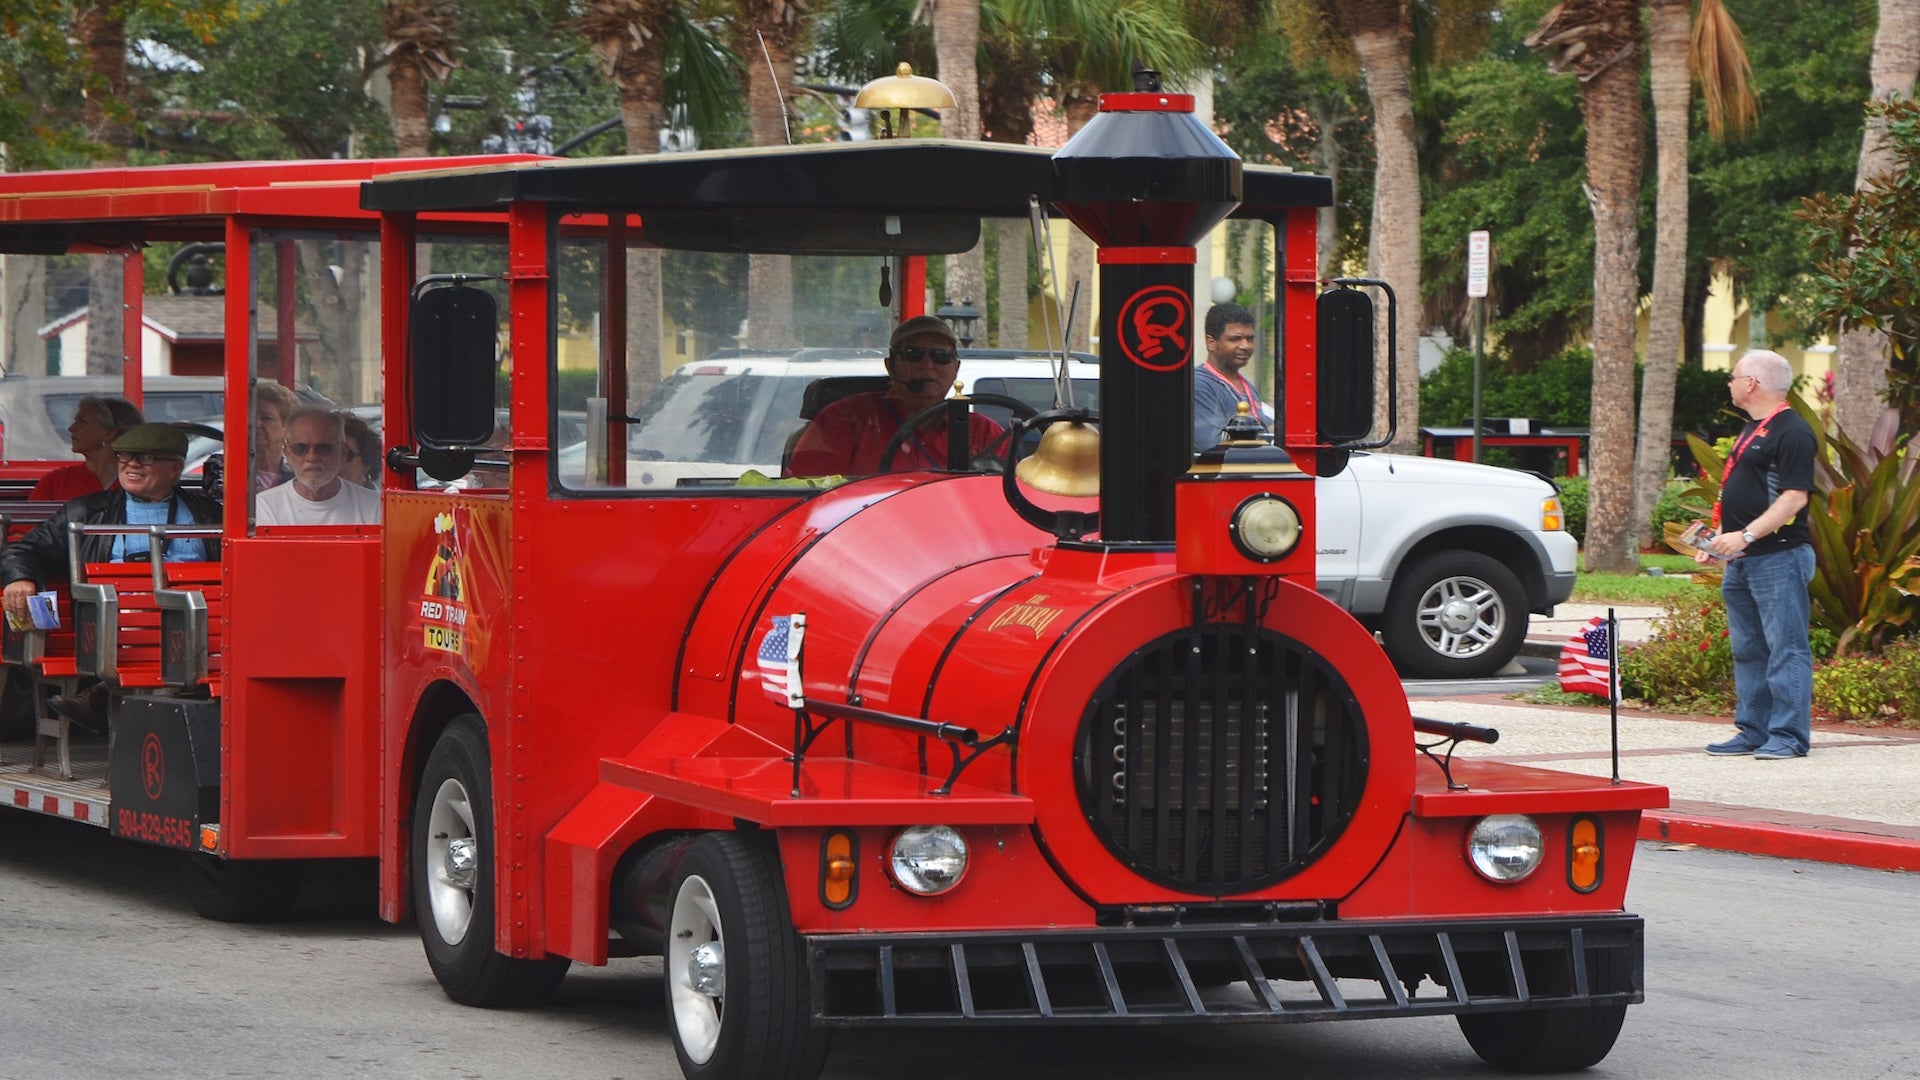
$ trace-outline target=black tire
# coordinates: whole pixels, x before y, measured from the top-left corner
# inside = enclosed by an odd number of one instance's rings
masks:
[[[1486,1063],[1504,1071],[1525,1073],[1568,1072],[1589,1068],[1606,1057],[1620,1034],[1627,1006],[1623,1003],[1514,1012],[1457,1015],[1458,1025],[1475,1053]]]
[[[231,860],[204,853],[186,852],[182,864],[184,885],[189,901],[196,912],[209,920],[239,923],[275,922],[285,920],[292,912],[304,874],[304,864],[296,860]]]
[[[567,958],[518,959],[495,950],[495,854],[488,742],[483,724],[475,714],[456,717],[435,744],[422,774],[414,805],[410,870],[416,924],[430,966],[447,996],[460,1003],[480,1007],[536,1004],[552,998],[569,966]]]
[[[688,1079],[750,1077],[759,1080],[814,1080],[822,1070],[830,1046],[831,1031],[811,1026],[808,973],[801,941],[792,927],[777,859],[768,845],[741,833],[716,833],[701,837],[689,849],[676,875],[665,959],[666,1006],[677,1057]],[[693,972],[701,949],[710,957],[717,946],[721,985],[699,988]]]
[[[1525,589],[1512,571],[1488,554],[1462,550],[1445,550],[1419,557],[1396,573],[1381,624],[1382,641],[1389,656],[1404,675],[1431,678],[1487,677],[1505,667],[1517,654],[1525,636],[1529,615]]]

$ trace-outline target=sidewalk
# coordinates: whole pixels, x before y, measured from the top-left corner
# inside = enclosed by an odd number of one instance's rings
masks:
[[[1671,807],[1644,815],[1641,838],[1770,856],[1840,863],[1887,870],[1920,871],[1920,730],[1814,723],[1812,752],[1804,759],[1774,762],[1706,755],[1703,747],[1733,734],[1728,718],[1655,713],[1624,707],[1619,711],[1619,771],[1622,778],[1664,784],[1670,789]],[[1462,744],[1459,755],[1522,763],[1599,776],[1612,776],[1609,709],[1537,707],[1494,695],[1414,701],[1416,715],[1488,725],[1501,731],[1494,745]],[[1553,656],[1590,617],[1607,613],[1604,606],[1561,604],[1551,618],[1534,617],[1525,651],[1532,656]],[[1658,608],[1615,606],[1623,642],[1646,640]]]

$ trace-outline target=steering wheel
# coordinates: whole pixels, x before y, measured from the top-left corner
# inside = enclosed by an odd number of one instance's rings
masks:
[[[885,445],[880,455],[878,469],[883,473],[892,471],[893,460],[906,441],[937,418],[947,418],[954,409],[969,413],[972,404],[986,404],[1007,408],[1016,420],[1027,421],[1038,415],[1038,410],[1022,400],[1006,395],[991,393],[976,393],[960,398],[945,399],[923,408],[906,419]],[[957,471],[1001,472],[1005,470],[1004,449],[1016,427],[1008,427],[996,436],[977,454],[963,464],[956,463],[954,455],[967,453],[966,449],[957,449],[949,438],[947,468]]]

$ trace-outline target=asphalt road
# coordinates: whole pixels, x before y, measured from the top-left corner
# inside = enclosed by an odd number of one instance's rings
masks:
[[[679,1075],[665,1030],[657,961],[621,961],[607,969],[575,969],[555,1007],[527,1012],[483,1012],[452,1005],[437,991],[411,931],[377,922],[368,867],[341,867],[305,896],[296,922],[268,928],[199,921],[172,887],[170,853],[116,842],[89,827],[9,811],[0,815],[0,1077],[36,1080],[179,1077],[671,1078]],[[1648,919],[1650,1000],[1631,1011],[1620,1044],[1591,1077],[1765,1080],[1808,1077],[1920,1077],[1920,1029],[1911,1019],[1920,991],[1919,877],[1642,845],[1630,903]],[[1227,1080],[1489,1077],[1448,1019],[1277,1026],[1030,1032],[854,1032],[841,1035],[826,1075],[833,1080],[925,1077],[934,1080],[1138,1080],[1202,1076]]]

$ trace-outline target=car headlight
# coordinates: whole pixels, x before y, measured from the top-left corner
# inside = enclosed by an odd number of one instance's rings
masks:
[[[1565,518],[1561,502],[1558,496],[1548,496],[1542,500],[1540,517],[1542,531],[1565,531]]]
[[[1296,509],[1283,498],[1268,493],[1248,497],[1234,511],[1229,528],[1235,547],[1248,558],[1260,562],[1273,562],[1291,553],[1302,537],[1302,521]]]
[[[908,891],[921,896],[932,896],[951,890],[964,876],[968,863],[967,843],[957,830],[943,825],[906,827],[895,838],[890,851],[889,869],[894,881]]]
[[[1530,875],[1542,862],[1544,850],[1541,828],[1530,816],[1519,814],[1497,814],[1481,819],[1472,830],[1467,845],[1469,860],[1476,871],[1489,880],[1498,883],[1516,882]]]

